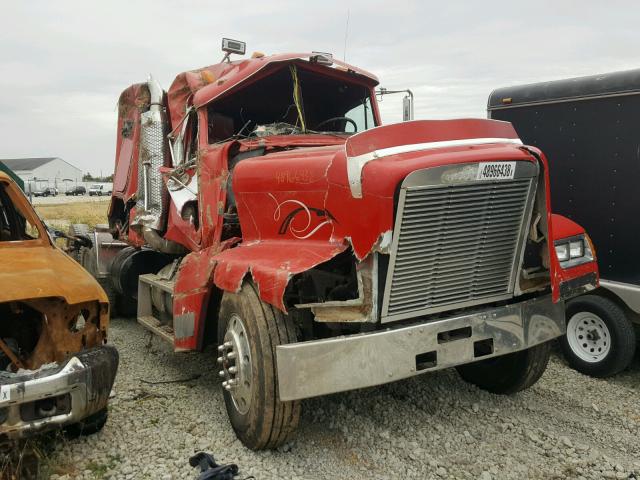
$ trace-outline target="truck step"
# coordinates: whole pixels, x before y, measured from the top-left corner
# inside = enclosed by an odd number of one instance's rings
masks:
[[[152,286],[171,294],[173,294],[175,281],[166,279],[159,276],[155,274],[145,274],[139,276],[139,287],[140,289],[140,284],[144,284]]]
[[[169,295],[173,295],[175,281],[164,278],[154,274],[145,274],[139,276],[138,285],[138,302],[137,317],[138,323],[168,342],[172,345],[174,344],[174,332],[172,326],[162,322],[154,316],[152,292],[155,288],[156,292],[159,290]]]
[[[169,326],[161,324],[159,320],[152,316],[138,316],[137,321],[141,325],[155,334],[168,342],[172,345],[174,344],[174,339],[173,330]]]

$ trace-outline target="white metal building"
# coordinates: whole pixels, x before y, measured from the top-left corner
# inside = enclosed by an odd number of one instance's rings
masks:
[[[47,187],[55,187],[62,193],[71,188],[77,185],[83,185],[82,180],[83,174],[82,170],[72,165],[59,157],[46,157],[42,158],[34,158],[0,159],[23,180],[25,185],[25,192],[29,192],[43,189]]]

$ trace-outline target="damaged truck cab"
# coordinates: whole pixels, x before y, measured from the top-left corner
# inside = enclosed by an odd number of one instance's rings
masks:
[[[5,174],[0,172],[0,330],[0,440],[20,438],[54,428],[64,427],[69,430],[88,433],[99,430],[106,422],[106,408],[118,365],[118,352],[106,343],[109,314],[107,297],[94,279],[62,251],[55,247],[46,229],[17,185]]]
[[[239,438],[251,449],[273,448],[288,440],[298,423],[301,399],[390,382],[443,368],[456,367],[464,379],[495,393],[512,393],[531,386],[542,375],[549,357],[549,341],[565,333],[563,299],[597,286],[597,268],[588,236],[579,226],[550,212],[548,164],[540,150],[523,146],[509,123],[477,119],[407,122],[382,127],[374,90],[378,82],[374,75],[321,54],[255,55],[249,59],[223,63],[179,74],[166,94],[153,79],[126,89],[120,98],[114,190],[109,213],[109,228],[93,234],[98,276],[112,286],[116,305],[137,300],[139,322],[173,344],[176,351],[200,349],[217,342],[219,372],[230,421]],[[583,256],[565,265],[558,261],[554,244],[561,234],[584,243]]]

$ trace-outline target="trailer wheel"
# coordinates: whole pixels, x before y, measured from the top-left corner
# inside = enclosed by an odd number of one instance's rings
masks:
[[[296,430],[300,415],[300,401],[283,402],[278,399],[278,381],[276,365],[276,346],[296,341],[295,328],[291,320],[276,309],[260,300],[254,286],[246,281],[238,293],[225,292],[222,298],[218,322],[219,364],[222,368],[219,375],[223,378],[223,393],[227,411],[232,427],[243,444],[253,450],[276,448],[286,442]]]
[[[628,367],[634,357],[636,346],[636,337],[634,327],[622,308],[610,299],[596,295],[586,295],[570,300],[567,304],[567,333],[560,341],[565,357],[572,368],[584,374],[601,378],[616,374]]]
[[[525,350],[504,355],[457,367],[457,371],[464,380],[492,393],[501,394],[512,394],[527,389],[536,383],[546,370],[550,356],[551,348],[550,341]]]
[[[88,225],[84,224],[72,224],[69,228],[69,235],[77,237],[85,237],[90,238],[90,230]],[[76,248],[72,240],[67,239],[67,251],[70,256],[78,263],[82,264],[80,256],[81,254],[82,247]]]
[[[110,317],[113,318],[120,312],[120,299],[112,284],[111,276],[103,277],[98,277],[98,272],[95,246],[90,248],[82,247],[80,253],[80,262],[87,271],[93,276],[103,289],[108,298],[109,304]]]

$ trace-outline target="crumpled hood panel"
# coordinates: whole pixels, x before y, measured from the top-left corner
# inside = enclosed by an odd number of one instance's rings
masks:
[[[72,259],[61,251],[50,246],[20,246],[2,245],[0,249],[0,281],[2,285],[0,292],[0,302],[49,297],[62,297],[70,304],[96,300],[107,303],[107,297],[102,289],[93,277]]]

